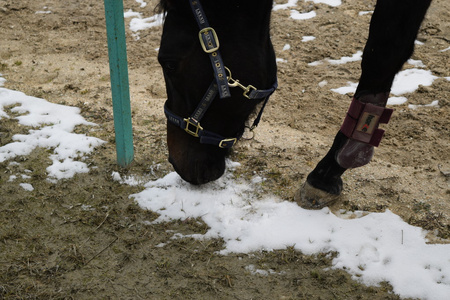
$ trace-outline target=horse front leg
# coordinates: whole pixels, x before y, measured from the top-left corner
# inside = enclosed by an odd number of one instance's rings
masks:
[[[364,49],[361,67],[362,71],[358,86],[346,117],[329,151],[308,176],[306,181],[297,192],[294,197],[298,204],[304,208],[317,209],[327,206],[337,200],[343,188],[341,176],[346,170],[363,166],[369,163],[374,153],[374,147],[378,145],[383,134],[382,130],[378,129],[378,123],[388,123],[391,111],[385,108],[394,77],[413,53],[415,40],[422,21],[432,0],[378,0],[370,23],[369,36]]]

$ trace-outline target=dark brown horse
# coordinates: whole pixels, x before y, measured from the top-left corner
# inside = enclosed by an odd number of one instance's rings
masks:
[[[163,68],[168,98],[164,108],[167,118],[167,139],[169,151],[169,160],[182,178],[193,184],[201,184],[215,180],[224,173],[226,156],[229,150],[243,134],[246,121],[257,105],[263,103],[253,126],[257,125],[265,104],[277,86],[275,54],[271,43],[269,31],[273,0],[160,0],[160,7],[166,14],[158,59]],[[361,78],[349,110],[329,152],[308,176],[306,181],[296,195],[296,200],[305,208],[320,208],[330,203],[341,193],[343,184],[341,176],[347,169],[359,167],[369,163],[373,155],[373,148],[379,144],[384,132],[378,128],[379,123],[388,123],[392,111],[385,108],[394,77],[413,52],[415,40],[421,23],[432,0],[378,0],[370,25],[369,36],[363,53]]]

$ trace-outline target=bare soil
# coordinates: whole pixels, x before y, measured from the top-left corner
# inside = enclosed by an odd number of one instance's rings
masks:
[[[139,32],[139,40],[127,29],[127,40],[136,160],[128,169],[120,169],[115,162],[115,148],[103,1],[85,0],[58,1],[0,0],[0,72],[6,80],[5,86],[56,103],[81,107],[84,118],[100,125],[95,131],[81,127],[77,129],[108,141],[89,157],[91,172],[53,184],[47,181],[46,167],[50,164],[45,148],[28,156],[14,158],[20,165],[10,165],[8,161],[0,164],[0,299],[350,299],[398,299],[387,283],[377,287],[367,287],[352,280],[348,274],[341,270],[325,271],[331,258],[323,253],[311,258],[290,248],[280,251],[222,256],[217,254],[223,244],[221,240],[201,241],[190,239],[169,240],[175,232],[205,232],[207,226],[198,220],[177,221],[156,225],[147,224],[158,216],[154,213],[140,209],[128,196],[143,189],[120,184],[112,179],[111,172],[116,171],[152,180],[171,172],[165,141],[165,120],[162,110],[165,94],[164,80],[156,58],[161,32],[160,27]],[[374,1],[348,0],[337,8],[300,1],[296,9],[302,12],[317,11],[317,17],[303,21],[289,19],[289,10],[274,11],[272,23],[272,38],[278,57],[288,60],[279,64],[279,89],[272,98],[253,140],[241,141],[231,154],[231,159],[240,162],[239,176],[250,177],[256,174],[266,178],[264,189],[286,199],[292,199],[295,191],[315,165],[327,152],[345,114],[352,95],[340,95],[329,90],[359,80],[359,61],[336,66],[325,63],[311,68],[308,63],[328,58],[337,59],[363,49],[371,14],[359,16],[358,12],[373,10]],[[398,106],[371,164],[344,174],[345,189],[341,198],[331,209],[382,211],[389,209],[411,224],[427,229],[433,242],[449,243],[450,189],[449,185],[450,155],[449,113],[450,82],[443,77],[450,77],[450,51],[440,52],[450,46],[450,3],[445,0],[435,0],[417,38],[424,44],[417,47],[413,58],[422,61],[438,78],[431,87],[420,87],[416,93],[406,95],[409,102]],[[13,135],[23,130],[14,120],[1,119],[1,144],[9,143]],[[24,174],[25,170],[32,170],[28,183],[34,186],[34,192],[25,191],[16,181],[8,182],[10,175]],[[156,0],[150,1],[144,9],[134,0],[124,0],[125,7],[142,12],[145,18],[152,15]],[[408,108],[407,104],[428,104],[439,99],[439,107]],[[252,274],[248,265],[264,270],[274,270],[268,276]],[[316,36],[313,42],[301,42],[303,36]],[[291,50],[283,51],[284,44],[290,44]],[[49,10],[49,14],[35,13]]]

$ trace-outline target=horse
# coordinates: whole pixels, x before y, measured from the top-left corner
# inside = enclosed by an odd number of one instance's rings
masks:
[[[167,118],[167,142],[170,162],[178,174],[187,182],[198,185],[213,181],[222,176],[225,170],[225,159],[231,148],[242,136],[248,126],[246,122],[251,114],[258,108],[257,117],[249,129],[253,130],[257,126],[267,102],[277,87],[277,71],[276,58],[270,37],[270,22],[273,0],[160,0],[159,7],[165,16],[158,58],[163,71],[167,95],[164,111]],[[362,56],[360,79],[347,113],[329,151],[309,174],[294,196],[295,201],[304,208],[313,209],[322,208],[336,201],[343,188],[342,175],[346,170],[363,166],[369,163],[385,132],[379,128],[379,123],[388,123],[392,113],[386,106],[389,93],[395,76],[413,53],[415,38],[432,0],[378,0],[370,22],[369,34]]]

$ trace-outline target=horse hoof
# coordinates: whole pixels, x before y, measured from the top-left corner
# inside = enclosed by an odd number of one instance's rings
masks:
[[[306,181],[301,187],[294,195],[294,199],[299,206],[305,209],[320,209],[330,205],[337,201],[340,195],[332,194],[328,193],[322,190],[316,188],[311,185]]]

